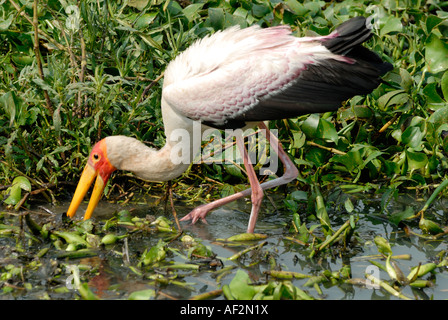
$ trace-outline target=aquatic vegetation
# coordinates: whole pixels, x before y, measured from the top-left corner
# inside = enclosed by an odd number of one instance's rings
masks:
[[[183,298],[208,299],[324,299],[333,288],[343,288],[347,298],[361,287],[369,298],[430,299],[447,267],[446,208],[448,154],[448,19],[446,2],[370,1],[200,1],[81,1],[75,7],[64,1],[26,2],[3,1],[0,14],[0,197],[2,208],[0,214],[0,296],[8,298],[158,299]],[[176,208],[193,205],[243,189],[246,182],[242,167],[236,164],[207,163],[192,166],[180,180],[167,184],[152,184],[121,174],[114,174],[106,188],[106,200],[119,204],[114,213],[91,222],[72,221],[48,209],[70,196],[92,143],[110,134],[125,134],[162,147],[164,140],[159,106],[163,72],[168,62],[198,38],[235,24],[243,26],[289,24],[297,36],[329,33],[335,25],[355,15],[374,15],[374,37],[366,44],[395,65],[383,84],[370,95],[351,99],[337,112],[269,123],[301,171],[299,178],[287,186],[268,194],[263,214],[267,220],[275,211],[282,219],[273,232],[267,228],[250,237],[237,231],[204,238],[191,230],[181,230],[171,214],[164,215],[164,194],[171,190]],[[428,255],[417,261],[401,250],[403,246],[424,248]],[[123,204],[136,206],[148,202],[145,213],[123,210]],[[363,228],[366,223],[373,228],[378,224],[385,224],[381,234]],[[163,200],[154,205],[147,199],[154,196]],[[197,284],[206,281],[205,290]]]

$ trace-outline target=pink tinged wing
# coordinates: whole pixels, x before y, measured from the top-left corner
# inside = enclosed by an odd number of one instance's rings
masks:
[[[202,121],[217,127],[239,127],[247,121],[260,121],[287,118],[309,113],[333,111],[340,107],[342,102],[358,94],[367,94],[377,87],[381,81],[380,77],[393,67],[390,63],[385,63],[374,53],[359,45],[369,38],[371,34],[364,17],[358,17],[345,22],[336,28],[329,36],[317,37],[296,38],[291,35],[288,27],[277,27],[264,29],[252,27],[241,30],[234,27],[205,38],[195,43],[171,63],[165,73],[163,97],[173,110],[189,118]]]
[[[221,38],[215,38],[225,44],[213,42],[213,37],[203,40],[180,58],[184,64],[174,62],[174,68],[168,69],[171,76],[185,74],[185,70],[178,69],[185,68],[189,70],[202,70],[200,73],[185,75],[176,81],[169,80],[170,84],[165,87],[163,93],[164,98],[172,107],[185,116],[195,120],[222,125],[228,120],[236,117],[256,106],[259,100],[275,94],[288,87],[291,82],[297,78],[306,65],[313,62],[313,52],[317,50],[329,52],[318,43],[308,44],[304,49],[305,54],[299,50],[301,46],[297,38],[290,35],[289,28],[281,27],[264,29],[252,28],[240,30],[233,34],[233,38],[226,38],[224,32],[220,34]],[[220,48],[221,52],[214,52],[213,48]],[[210,65],[208,67],[198,66],[194,64]]]

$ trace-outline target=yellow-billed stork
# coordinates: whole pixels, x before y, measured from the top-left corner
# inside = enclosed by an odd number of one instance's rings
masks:
[[[247,232],[253,233],[263,195],[263,190],[290,182],[297,177],[297,169],[276,139],[267,129],[263,121],[289,118],[312,113],[319,113],[338,110],[342,102],[356,95],[368,94],[380,84],[382,76],[392,68],[391,64],[383,61],[378,55],[361,45],[371,36],[370,18],[356,17],[343,23],[327,36],[294,38],[288,25],[265,28],[254,26],[243,29],[233,27],[206,37],[196,42],[172,61],[165,70],[161,104],[167,144],[159,150],[151,148],[133,138],[122,136],[109,136],[100,141],[93,147],[66,215],[73,217],[92,182],[97,177],[84,218],[89,219],[99,201],[106,183],[114,170],[124,170],[132,172],[138,177],[150,181],[166,181],[179,177],[189,166],[188,161],[173,161],[173,149],[179,147],[179,141],[170,139],[172,132],[181,129],[193,135],[193,123],[200,120],[202,128],[232,129],[259,126],[266,130],[270,143],[275,145],[278,155],[284,166],[284,174],[277,178],[260,184],[249,160],[242,136],[236,135],[237,145],[241,153],[251,187],[246,190],[198,207],[180,220],[204,221],[208,212],[233,200],[251,195],[252,207]],[[193,148],[191,141],[183,141],[185,150]],[[190,160],[195,156],[191,151]]]

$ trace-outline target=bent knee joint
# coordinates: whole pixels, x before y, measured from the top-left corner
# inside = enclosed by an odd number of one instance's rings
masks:
[[[282,177],[286,182],[286,183],[290,182],[295,179],[297,178],[299,173],[297,168],[294,166],[290,166],[292,167],[287,168],[284,173]]]
[[[260,203],[264,195],[263,192],[263,188],[262,190],[261,186],[256,187],[258,188],[253,189],[251,196],[252,203]]]

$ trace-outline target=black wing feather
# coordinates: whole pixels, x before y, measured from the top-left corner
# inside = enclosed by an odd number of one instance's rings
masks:
[[[317,64],[309,64],[288,88],[276,94],[260,100],[259,103],[246,112],[228,120],[224,125],[217,125],[213,123],[204,123],[219,128],[236,128],[243,127],[246,122],[284,119],[312,113],[319,113],[331,111],[335,111],[340,107],[342,102],[356,95],[368,94],[382,82],[381,76],[392,69],[392,65],[382,60],[379,55],[360,45],[371,37],[371,32],[364,17],[358,17],[347,21],[337,27],[338,37],[326,40],[322,44],[333,53],[351,58],[355,63],[345,62],[332,59],[321,61]]]

